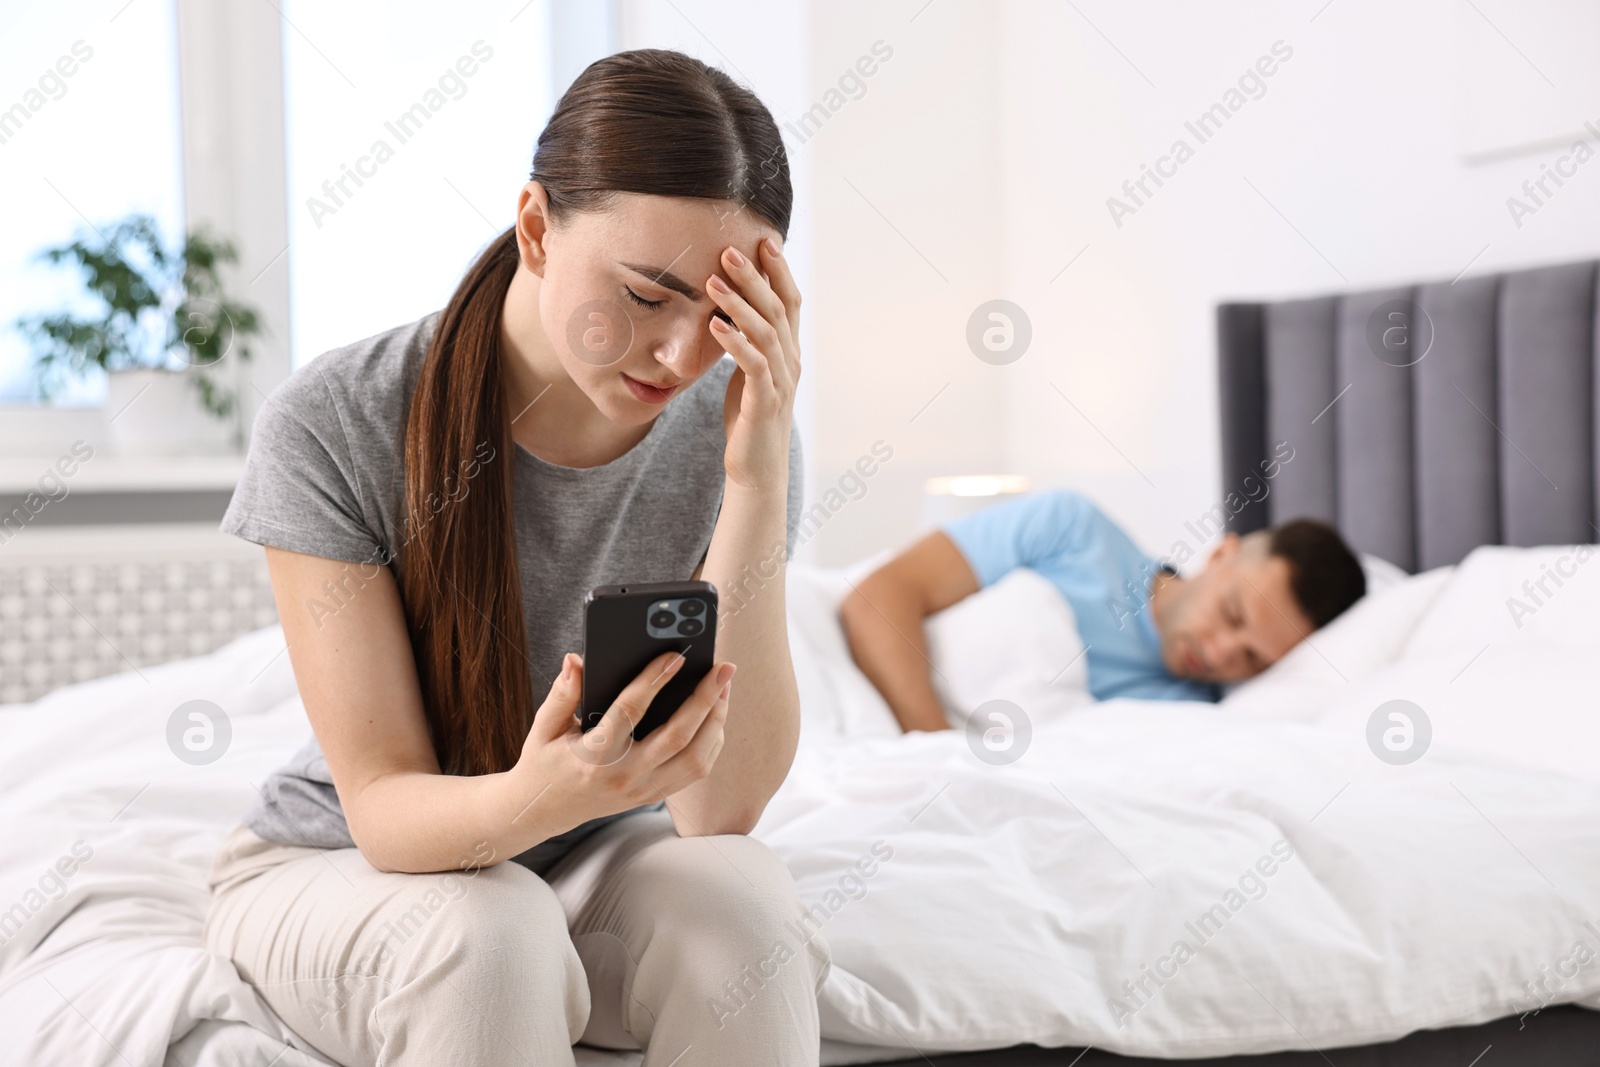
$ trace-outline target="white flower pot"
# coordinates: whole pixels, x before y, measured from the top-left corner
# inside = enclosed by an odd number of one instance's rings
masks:
[[[137,456],[210,455],[233,453],[233,419],[218,419],[205,409],[186,372],[157,369],[132,369],[109,372],[105,413],[108,435],[114,453]]]

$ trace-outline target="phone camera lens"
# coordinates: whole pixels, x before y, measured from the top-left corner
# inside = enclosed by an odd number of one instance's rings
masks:
[[[660,610],[653,613],[650,617],[650,625],[659,629],[671,626],[675,618],[674,614],[668,610]]]
[[[705,602],[695,599],[686,599],[680,605],[679,610],[682,615],[691,617],[698,616],[705,610]]]
[[[699,619],[691,618],[684,618],[679,623],[677,629],[677,633],[684,636],[693,636],[699,634],[703,628],[703,624]]]

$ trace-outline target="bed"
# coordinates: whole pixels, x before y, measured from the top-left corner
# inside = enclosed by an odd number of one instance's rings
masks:
[[[1034,1067],[1127,1063],[1600,1064],[1600,718],[1592,713],[1600,675],[1600,566],[1591,566],[1595,495],[1593,263],[1405,290],[1218,309],[1227,497],[1284,439],[1296,455],[1229,517],[1243,531],[1298,513],[1333,519],[1369,558],[1372,594],[1220,706],[1089,699],[1069,609],[1039,577],[1023,570],[934,619],[929,630],[941,691],[955,715],[1000,698],[1013,708],[1006,759],[985,759],[981,731],[900,737],[882,701],[849,660],[833,611],[853,572],[791,567],[788,606],[805,722],[795,768],[755,831],[786,860],[835,960],[821,996],[825,1062]],[[211,855],[266,775],[303,741],[307,728],[278,628],[267,626],[204,655],[60,688],[33,702],[0,707],[0,1064],[322,1064],[199,939]],[[172,709],[199,698],[226,710],[232,737],[222,757],[204,765],[175,760],[166,735]],[[1421,361],[1380,360],[1354,336],[1393,302],[1430,321],[1432,344]],[[1394,763],[1371,732],[1374,711],[1395,699],[1424,710],[1430,734],[1420,759]],[[637,1065],[640,1055],[579,1048],[579,1064]]]

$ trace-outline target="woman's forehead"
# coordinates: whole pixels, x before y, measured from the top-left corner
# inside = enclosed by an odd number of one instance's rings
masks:
[[[586,213],[575,221],[574,231],[602,239],[622,258],[638,261],[641,256],[652,262],[659,259],[663,265],[695,249],[711,250],[711,262],[729,245],[749,254],[765,236],[780,239],[775,227],[748,206],[731,201],[626,193],[618,195],[609,211]]]

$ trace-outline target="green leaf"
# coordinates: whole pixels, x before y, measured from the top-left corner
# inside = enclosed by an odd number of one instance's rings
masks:
[[[202,225],[186,235],[178,252],[166,249],[153,217],[135,213],[93,232],[36,253],[36,260],[55,266],[76,268],[95,311],[80,315],[71,310],[19,318],[14,325],[32,349],[37,389],[48,398],[70,381],[95,373],[186,363],[206,410],[223,419],[237,409],[238,397],[205,372],[233,355],[243,362],[251,357],[250,339],[265,332],[258,311],[227,294],[223,268],[238,262],[235,244]]]

